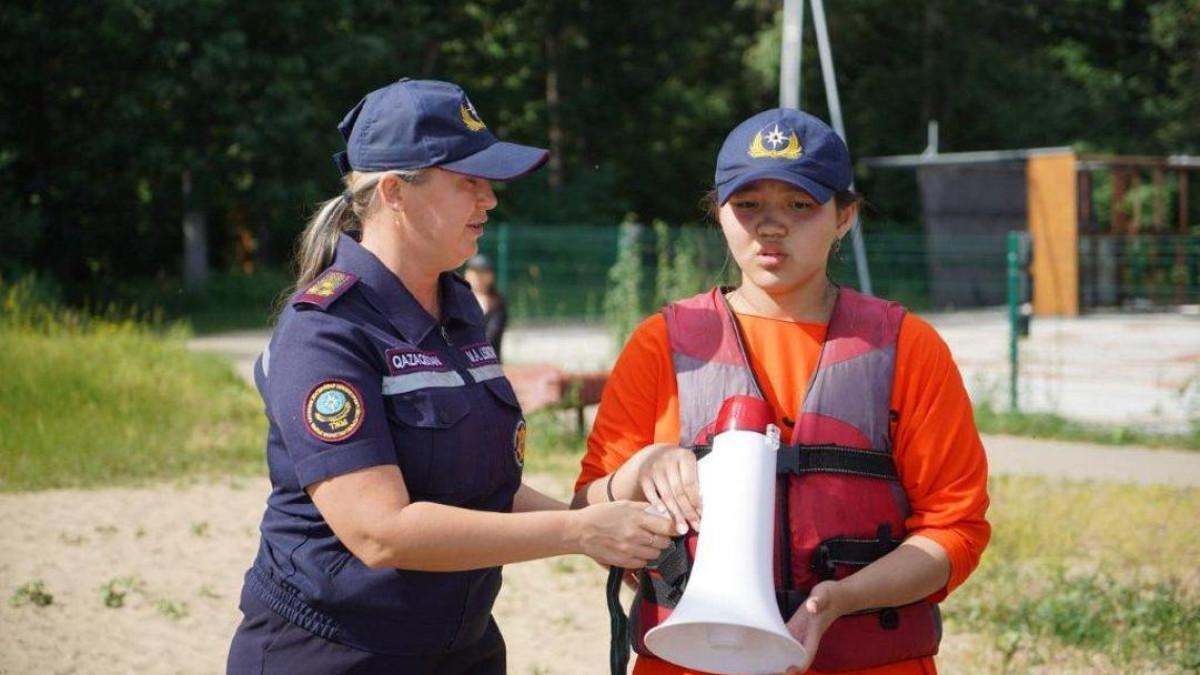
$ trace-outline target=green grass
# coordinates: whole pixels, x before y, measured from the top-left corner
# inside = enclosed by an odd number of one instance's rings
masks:
[[[188,352],[184,342],[186,330],[111,310],[102,315],[62,309],[33,299],[29,282],[0,285],[0,345],[0,371],[8,375],[0,397],[0,492],[139,483],[150,480],[261,471],[265,423],[258,397],[220,357]]]
[[[974,632],[990,637],[989,669],[1023,673],[1037,666],[1085,673],[1094,659],[1101,658],[1112,672],[1188,672],[1200,667],[1200,572],[1195,563],[1200,553],[1200,527],[1194,515],[1200,512],[1200,490],[1193,488],[1152,487],[1102,483],[1057,482],[1025,477],[1000,477],[991,481],[993,539],[977,572],[943,605],[949,633]]]
[[[568,409],[560,410],[542,409],[526,416],[528,428],[525,467],[525,472],[548,473],[564,480],[573,482],[580,469],[580,461],[584,454],[586,442],[586,437],[575,428],[575,411]]]
[[[1149,447],[1200,450],[1200,421],[1193,421],[1190,434],[1156,434],[1135,427],[1125,426],[1103,426],[1074,421],[1055,414],[1002,411],[990,404],[984,403],[975,407],[975,419],[979,432],[987,434],[1004,434],[1109,445],[1137,445]]]

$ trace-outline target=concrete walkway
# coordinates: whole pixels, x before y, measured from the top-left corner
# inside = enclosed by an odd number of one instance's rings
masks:
[[[1009,436],[985,436],[983,440],[989,461],[989,470],[992,475],[1028,475],[1067,480],[1098,481],[1179,486],[1200,486],[1200,452],[1155,449],[1133,446],[1110,446]]]
[[[1168,417],[1174,429],[1185,423],[1193,403],[1169,396],[1174,387],[1185,386],[1192,393],[1200,387],[1200,331],[1200,322],[1193,317],[1092,317],[1035,324],[1034,335],[1026,349],[1036,355],[1029,358],[1030,389],[1053,385],[1061,398],[1056,409],[1061,414],[1091,411],[1097,413],[1072,416],[1092,421],[1131,423],[1148,417],[1161,421]],[[1097,445],[1005,436],[984,436],[992,474],[1038,475],[1062,479],[1111,481],[1175,485],[1200,485],[1200,453]],[[505,335],[505,362],[514,365],[551,364],[568,371],[588,371],[611,367],[614,341],[601,324],[570,324],[513,328]],[[998,315],[995,311],[934,316],[930,319],[946,339],[970,387],[974,380],[972,396],[980,396],[980,374],[1003,375],[1003,340]],[[227,354],[240,374],[251,382],[254,362],[270,337],[267,331],[245,331],[195,338],[189,342],[190,349]],[[1169,416],[1161,409],[1147,411],[1147,405],[1173,405]],[[1052,375],[1039,381],[1034,375],[1046,368]]]

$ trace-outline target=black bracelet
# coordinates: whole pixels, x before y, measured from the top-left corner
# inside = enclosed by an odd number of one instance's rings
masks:
[[[606,483],[606,494],[609,502],[613,502],[616,501],[612,491],[612,484],[615,477],[615,473],[610,474]]]

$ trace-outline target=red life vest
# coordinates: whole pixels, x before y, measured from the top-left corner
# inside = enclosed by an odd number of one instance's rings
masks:
[[[890,401],[899,328],[906,311],[899,305],[842,288],[839,293],[818,361],[788,445],[779,450],[774,581],[783,620],[792,617],[817,582],[845,578],[896,548],[906,536],[905,519],[911,512],[892,459]],[[739,394],[763,396],[747,359],[740,330],[719,288],[664,308],[679,394],[681,445],[694,447],[701,459],[708,449],[709,429],[726,397]],[[825,672],[857,670],[937,654],[941,634],[940,615],[936,605],[922,601],[901,607],[881,608],[838,618],[824,634],[812,667]],[[645,633],[666,619],[684,591],[697,542],[696,532],[677,538],[659,559],[638,573],[639,587],[629,620],[629,642],[637,653],[650,656],[644,642]],[[613,669],[621,662],[614,639]],[[615,632],[625,623],[623,616],[613,618]],[[610,583],[610,609],[620,609],[611,596],[616,587]]]

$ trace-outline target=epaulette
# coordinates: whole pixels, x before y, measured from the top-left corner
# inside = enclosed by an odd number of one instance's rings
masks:
[[[292,302],[293,306],[304,304],[318,307],[323,310],[327,309],[336,299],[342,295],[358,281],[358,276],[348,272],[334,269],[327,269],[315,278],[311,284],[295,296]]]

